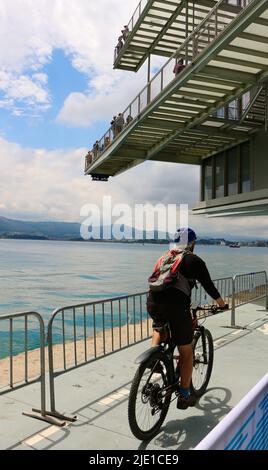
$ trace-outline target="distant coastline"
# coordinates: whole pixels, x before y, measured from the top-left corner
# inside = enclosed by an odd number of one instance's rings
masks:
[[[101,236],[100,239],[95,239],[85,240],[81,237],[80,232],[81,225],[79,223],[63,222],[30,222],[10,219],[0,216],[0,239],[44,241],[67,241],[88,243],[92,242],[107,243],[146,244],[155,244],[166,245],[171,242],[166,238],[166,233],[159,233],[153,231],[149,233],[149,238],[145,238],[141,232],[139,239],[126,239],[118,240],[114,238],[109,240],[105,239]],[[198,240],[198,245],[208,245],[229,246],[233,244],[239,244],[242,248],[243,246],[260,247],[268,247],[268,240],[246,239],[238,236],[234,239],[232,235],[225,235],[221,238],[214,238],[203,234]],[[100,226],[100,236],[108,227]],[[128,233],[132,231],[134,236],[135,229],[128,227]],[[122,231],[127,227],[116,227]]]
[[[15,240],[50,241],[74,242],[93,243],[99,243],[132,244],[139,244],[143,245],[148,244],[163,245],[167,245],[171,242],[168,240],[160,240],[156,239],[142,240],[127,240],[129,239],[117,240],[114,239],[106,240],[93,239],[87,240],[82,239],[84,238],[55,237],[50,237],[26,234],[20,233],[22,234],[0,234],[0,240]],[[238,240],[239,245],[242,247],[268,247],[268,241],[251,241],[247,242]],[[217,239],[209,238],[204,238],[197,241],[197,245],[214,246],[222,246],[222,242]],[[231,246],[234,242],[230,241],[226,241],[226,244],[223,246]]]

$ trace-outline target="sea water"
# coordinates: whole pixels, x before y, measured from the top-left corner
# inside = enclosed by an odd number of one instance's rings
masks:
[[[150,274],[157,259],[169,246],[134,243],[117,243],[48,241],[0,240],[0,315],[18,312],[34,311],[39,312],[47,323],[49,316],[55,309],[70,305],[79,304],[147,291],[147,279]],[[267,270],[268,264],[268,248],[242,247],[238,249],[232,249],[228,247],[200,245],[196,247],[196,253],[204,259],[213,279],[232,276],[237,273],[246,273]],[[0,325],[1,339],[0,356],[5,355],[8,344],[8,324],[3,328],[3,321]],[[24,339],[23,329],[15,332],[13,348],[16,352],[20,352]],[[34,347],[38,340],[37,333],[32,333],[28,339],[30,348]]]

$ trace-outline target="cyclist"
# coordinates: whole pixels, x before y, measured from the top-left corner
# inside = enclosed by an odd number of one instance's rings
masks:
[[[180,375],[181,379],[177,404],[177,408],[184,409],[195,405],[196,399],[190,393],[190,385],[192,376],[193,362],[192,344],[193,334],[192,320],[190,311],[191,295],[191,291],[197,281],[201,284],[206,291],[217,303],[220,308],[228,310],[228,306],[222,298],[211,279],[209,272],[204,261],[193,253],[197,238],[195,232],[190,228],[179,228],[176,233],[174,239],[175,244],[172,249],[182,254],[176,277],[176,283],[165,289],[158,292],[150,290],[147,302],[147,310],[153,320],[153,327],[152,346],[157,346],[164,340],[162,331],[164,323],[169,322],[173,342],[178,346],[180,357]],[[156,266],[160,266],[162,257],[161,257]]]

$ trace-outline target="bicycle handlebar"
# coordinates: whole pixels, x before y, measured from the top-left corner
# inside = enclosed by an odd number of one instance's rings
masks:
[[[198,306],[198,307],[193,309],[193,310],[198,311],[204,311],[212,313],[212,315],[214,315],[222,311],[229,310],[229,304],[225,304],[225,306],[224,307],[220,307],[216,305],[202,306]]]

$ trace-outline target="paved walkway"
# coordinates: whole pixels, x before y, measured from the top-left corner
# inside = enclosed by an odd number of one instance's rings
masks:
[[[267,371],[268,333],[268,315],[264,308],[264,302],[261,301],[238,308],[236,316],[238,325],[247,326],[245,330],[234,330],[225,327],[230,324],[230,311],[207,319],[206,324],[213,334],[215,347],[215,355],[213,373],[207,392],[200,400],[196,407],[185,411],[177,411],[176,402],[172,403],[164,424],[158,435],[149,443],[142,443],[133,437],[128,425],[127,414],[128,395],[132,379],[136,369],[133,359],[149,346],[149,341],[139,344],[63,375],[56,379],[56,403],[58,411],[68,414],[76,414],[78,418],[76,422],[60,428],[22,415],[22,412],[38,406],[40,389],[39,383],[32,385],[0,397],[0,449],[18,449],[22,450],[45,449],[123,450],[127,449],[170,450],[193,449],[263,376]]]

